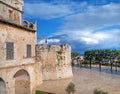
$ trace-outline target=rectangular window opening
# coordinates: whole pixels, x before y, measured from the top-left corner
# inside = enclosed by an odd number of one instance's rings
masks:
[[[7,60],[12,59],[14,59],[14,43],[12,42],[6,42],[6,58]]]
[[[27,58],[31,58],[31,45],[27,45]]]

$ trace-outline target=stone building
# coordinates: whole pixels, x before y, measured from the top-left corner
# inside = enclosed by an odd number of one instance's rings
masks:
[[[36,63],[35,60],[35,54],[36,36],[36,32],[35,28],[30,27],[29,27],[31,24],[27,24],[27,21],[26,23],[27,27],[22,25],[22,11],[23,1],[21,0],[0,0],[0,94],[34,94],[36,86],[42,83],[42,76],[39,63]],[[34,24],[31,25],[34,27]]]
[[[18,23],[16,24],[21,24],[22,22],[22,17],[23,11],[22,13],[23,0],[0,0],[0,18],[8,20],[11,22]]]
[[[36,86],[42,84],[43,80],[48,80],[67,78],[72,76],[71,63],[70,65],[71,59],[71,55],[70,57],[71,50],[70,46],[66,45],[60,46],[54,45],[50,47],[43,46],[39,45],[36,46],[36,24],[31,23],[27,21],[23,21],[22,17],[23,11],[22,12],[22,7],[24,3],[23,0],[0,0],[0,94],[35,94]],[[40,48],[42,47],[43,49]]]
[[[71,47],[68,45],[50,45],[52,46],[42,45],[38,44],[37,46],[36,44],[36,62],[41,62],[42,66],[41,65],[42,70],[43,80],[52,80],[61,79],[65,78],[72,77],[73,74],[72,73],[71,62],[70,64],[71,60]]]

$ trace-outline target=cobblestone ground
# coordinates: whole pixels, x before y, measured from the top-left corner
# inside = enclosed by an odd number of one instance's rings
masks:
[[[36,88],[39,90],[51,92],[53,92],[57,94],[68,94],[65,91],[66,86],[67,88],[68,83],[72,81],[75,85],[76,91],[74,94],[93,94],[93,90],[96,88],[101,89],[101,90],[109,92],[109,94],[120,94],[120,75],[111,74],[107,74],[103,72],[100,72],[93,70],[82,68],[75,68],[74,66],[73,71],[73,78],[69,79],[60,80],[52,81],[44,81],[44,83]]]

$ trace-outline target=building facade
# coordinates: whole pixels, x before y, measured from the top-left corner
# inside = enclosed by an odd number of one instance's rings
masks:
[[[42,77],[39,63],[36,63],[35,60],[35,54],[36,36],[36,32],[35,28],[27,27],[25,25],[23,27],[22,20],[22,11],[23,1],[21,0],[0,0],[0,94],[34,94],[36,89],[35,89],[38,84],[39,86],[42,82]],[[31,25],[26,23],[27,26],[30,25]],[[32,24],[33,25],[34,27],[34,24]]]
[[[24,4],[23,0],[0,0],[0,94],[35,94],[36,87],[41,84],[42,84],[43,80],[51,80],[67,78],[72,76],[71,61],[71,47],[68,45],[64,45],[58,46],[60,45],[52,45],[51,47],[39,45],[36,45],[36,23],[31,23],[22,19],[22,13],[23,15],[22,8],[23,4]]]

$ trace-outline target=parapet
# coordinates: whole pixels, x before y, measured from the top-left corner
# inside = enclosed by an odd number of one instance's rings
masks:
[[[36,47],[36,51],[49,51],[47,52],[54,51],[62,51],[71,50],[71,46],[67,44],[59,45],[51,45],[41,44],[37,44]]]
[[[32,23],[28,21],[24,20],[22,24],[25,28],[36,30],[37,28],[37,22]]]

